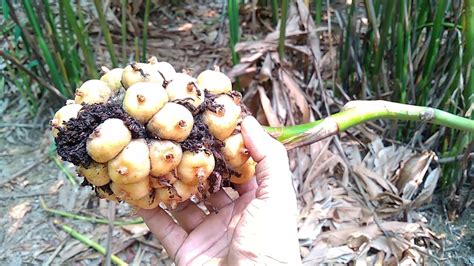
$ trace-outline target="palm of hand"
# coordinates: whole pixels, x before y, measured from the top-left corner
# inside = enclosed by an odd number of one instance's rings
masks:
[[[210,196],[207,203],[219,211],[208,216],[194,204],[189,201],[178,204],[177,208],[171,212],[177,223],[162,209],[143,210],[139,213],[154,235],[158,238],[177,265],[230,264],[239,264],[245,261],[254,264],[273,264],[281,263],[295,265],[301,263],[299,255],[296,233],[296,201],[288,167],[288,158],[283,146],[267,135],[254,119],[245,119],[243,123],[243,133],[246,146],[257,163],[256,178],[245,184],[236,186],[239,197],[234,201],[222,190]]]

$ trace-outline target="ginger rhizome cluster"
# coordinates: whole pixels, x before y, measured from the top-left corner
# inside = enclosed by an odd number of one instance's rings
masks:
[[[241,94],[232,90],[232,83],[226,75],[216,70],[205,70],[195,78],[186,73],[177,73],[171,64],[162,62],[153,57],[146,63],[133,63],[123,68],[108,69],[103,66],[104,75],[98,80],[87,80],[76,91],[74,100],[69,100],[66,105],[57,111],[51,122],[52,130],[60,157],[76,165],[78,174],[84,177],[84,184],[91,186],[99,197],[115,201],[123,201],[135,207],[148,209],[155,208],[161,203],[172,208],[177,204],[193,197],[203,200],[226,185],[246,183],[255,173],[255,164],[244,145],[244,141],[240,131],[240,122],[247,112],[241,101]]]

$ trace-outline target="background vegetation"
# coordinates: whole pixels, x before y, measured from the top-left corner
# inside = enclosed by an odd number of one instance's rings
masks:
[[[292,1],[282,0],[241,1],[228,0],[218,18],[229,35],[221,44],[228,51],[222,68],[228,71],[241,60],[237,47],[239,42],[260,39],[276,28],[280,30],[277,50],[281,61],[297,73],[304,85],[316,78],[319,82],[319,89],[326,88],[332,96],[332,101],[342,103],[356,99],[380,99],[417,105],[430,106],[473,119],[474,85],[473,64],[474,52],[474,0],[400,0],[304,1],[309,8],[321,41],[332,56],[327,75],[314,77],[320,71],[316,65],[308,64],[308,60],[285,46],[287,18]],[[2,99],[8,99],[7,107],[16,104],[26,107],[31,118],[50,115],[52,110],[73,96],[75,90],[84,80],[100,77],[100,66],[117,67],[132,61],[144,61],[154,52],[150,47],[150,27],[159,28],[155,19],[161,7],[167,5],[178,7],[188,3],[184,1],[123,0],[105,1],[28,0],[16,1],[2,0],[0,24],[0,94]],[[441,193],[456,194],[466,182],[466,173],[474,168],[472,161],[462,169],[457,158],[472,151],[474,136],[455,130],[411,122],[384,122],[384,128],[376,128],[376,132],[386,139],[406,144],[420,150],[433,150],[442,158],[446,158],[440,183]],[[246,83],[237,78],[234,85],[246,92]],[[323,117],[338,110],[321,108],[318,113]],[[311,94],[310,88],[304,88],[307,95]]]

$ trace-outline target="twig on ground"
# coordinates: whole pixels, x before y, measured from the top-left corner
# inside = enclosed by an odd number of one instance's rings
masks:
[[[103,255],[105,255],[106,251],[106,249],[98,243],[90,239],[84,235],[76,231],[72,228],[65,224],[61,224],[60,222],[56,221],[55,220],[55,224],[61,228],[70,235],[84,244],[90,247],[91,247]],[[122,266],[124,265],[128,265],[128,264],[118,257],[114,255],[111,255],[111,261],[118,265]]]
[[[42,192],[40,193],[22,194],[12,194],[0,195],[0,199],[15,199],[20,198],[33,197],[47,195],[52,195],[46,192]]]
[[[61,242],[57,247],[55,250],[48,259],[43,265],[50,265],[53,261],[54,259],[59,253],[62,249],[66,241],[69,237],[68,237],[61,241]]]

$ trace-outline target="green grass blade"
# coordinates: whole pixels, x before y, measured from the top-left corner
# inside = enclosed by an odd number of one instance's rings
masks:
[[[43,0],[43,4],[45,9],[46,18],[49,25],[51,29],[53,38],[52,39],[54,45],[57,50],[61,51],[63,49],[62,48],[59,42],[59,36],[56,23],[55,22],[53,17],[53,13],[52,11],[48,0]]]
[[[147,48],[148,30],[148,26],[150,13],[151,5],[151,0],[146,0],[145,5],[145,11],[143,31],[142,48],[142,62],[146,62],[147,52]]]
[[[115,48],[114,48],[110,32],[107,21],[106,20],[102,6],[102,1],[98,0],[94,0],[94,4],[99,18],[99,23],[106,42],[109,53],[113,67],[117,67],[117,62],[115,52]]]
[[[65,60],[65,66],[67,70],[69,78],[69,83],[71,88],[74,89],[76,88],[76,84],[80,81],[80,75],[81,69],[80,64],[78,58],[77,51],[71,44],[70,38],[74,38],[69,33],[67,26],[68,26],[66,17],[64,9],[63,1],[59,1],[59,20],[61,36],[61,39],[63,50],[62,56]]]
[[[134,41],[134,57],[136,62],[138,62],[140,60],[139,41],[139,37],[137,36],[135,36]]]
[[[54,61],[50,49],[47,45],[44,39],[43,34],[41,30],[37,16],[36,16],[30,1],[24,0],[23,3],[29,22],[33,28],[35,35],[37,39],[38,45],[41,51],[45,61],[49,68],[50,74],[51,72],[51,77],[54,83],[58,88],[63,95],[68,96],[71,94],[66,90],[62,80],[55,62]]]
[[[6,20],[7,22],[10,18],[10,11],[9,7],[7,3],[7,0],[2,0],[2,9],[5,22]]]
[[[75,35],[81,49],[83,53],[85,60],[88,74],[90,78],[98,78],[98,74],[97,72],[93,54],[90,47],[86,42],[87,37],[83,34],[85,31],[83,26],[82,20],[82,16],[80,10],[78,10],[79,23],[74,11],[71,5],[71,2],[66,0],[60,0],[63,2],[64,8],[65,13],[69,27],[71,28]]]
[[[63,79],[63,83],[70,85],[69,74],[65,65],[64,58],[68,58],[69,54],[64,53],[63,49],[61,46],[60,37],[58,33],[57,26],[54,20],[53,16],[54,16],[48,0],[43,0],[43,4],[46,18],[47,22],[46,27],[47,36],[49,36],[50,43],[52,43],[54,47],[53,54]],[[71,88],[67,88],[68,97],[72,96]]]

